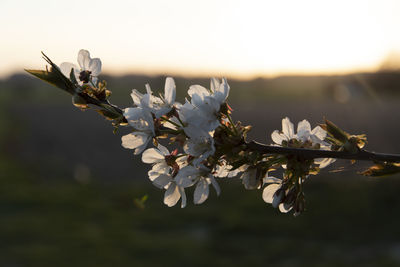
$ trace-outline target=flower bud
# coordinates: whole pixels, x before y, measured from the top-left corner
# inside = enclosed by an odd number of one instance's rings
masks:
[[[302,194],[300,194],[296,200],[294,207],[294,216],[298,216],[299,215],[305,210],[305,202],[304,195]]]
[[[226,115],[230,114],[231,109],[227,103],[226,102],[222,104],[221,104],[219,112]]]
[[[84,98],[77,94],[75,94],[74,96],[73,94],[72,101],[73,105],[74,105],[79,108],[84,109],[88,108],[88,106],[86,100]]]
[[[276,209],[283,200],[285,196],[285,190],[283,188],[279,188],[281,189],[278,189],[275,193],[273,198],[272,205]]]

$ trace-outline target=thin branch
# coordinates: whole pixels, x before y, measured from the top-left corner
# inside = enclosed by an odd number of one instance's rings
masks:
[[[311,149],[293,148],[274,146],[262,144],[255,141],[250,142],[246,144],[249,149],[263,153],[272,154],[281,154],[285,155],[289,154],[296,155],[306,158],[310,159],[319,158],[338,158],[342,159],[365,160],[371,161],[392,162],[400,162],[400,155],[370,152],[365,150],[360,150],[356,153],[351,153],[344,151],[337,151],[317,150]]]

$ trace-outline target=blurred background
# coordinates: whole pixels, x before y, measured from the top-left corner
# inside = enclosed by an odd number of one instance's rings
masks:
[[[0,59],[0,266],[222,266],[228,264],[232,266],[398,266],[400,262],[400,176],[368,178],[355,174],[366,167],[365,162],[353,165],[343,160],[308,180],[306,188],[307,211],[299,217],[281,214],[261,200],[262,191],[246,191],[238,178],[219,180],[223,193],[217,198],[214,191],[204,205],[196,206],[191,203],[185,209],[166,207],[162,202],[164,192],[152,186],[147,177],[148,168],[129,150],[122,148],[120,138],[128,129],[113,134],[111,124],[92,111],[83,112],[72,106],[69,95],[24,73],[23,69],[45,69],[40,51],[44,51],[55,63],[75,62],[79,49],[88,49],[93,57],[101,57],[103,65],[102,79],[106,80],[113,93],[111,101],[121,107],[131,107],[130,91],[134,88],[144,91],[144,84],[149,83],[154,91],[162,92],[166,76],[174,76],[177,86],[177,100],[183,102],[187,89],[193,84],[209,85],[209,77],[226,76],[231,87],[229,101],[234,110],[233,118],[253,127],[248,138],[269,144],[271,131],[281,128],[281,119],[287,115],[295,123],[305,118],[313,125],[323,122],[324,116],[352,134],[368,134],[368,150],[400,154],[400,37],[398,33],[400,5],[398,1],[87,1],[17,1],[1,0]],[[137,202],[144,196],[148,196],[144,208]],[[342,168],[341,173],[331,173],[336,168]]]

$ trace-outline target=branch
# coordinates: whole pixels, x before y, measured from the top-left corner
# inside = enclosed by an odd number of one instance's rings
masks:
[[[390,162],[400,162],[400,155],[392,154],[388,154],[371,152],[364,150],[360,150],[356,153],[352,153],[344,151],[315,150],[311,149],[293,148],[275,146],[262,144],[255,141],[250,142],[246,144],[249,149],[263,153],[279,154],[288,155],[286,154],[298,155],[308,159],[321,158],[338,158],[342,159],[363,160],[373,161]]]

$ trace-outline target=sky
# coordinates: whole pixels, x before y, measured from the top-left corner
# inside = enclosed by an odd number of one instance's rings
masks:
[[[325,74],[361,71],[375,71],[387,57],[400,51],[400,0],[353,0],[341,1],[300,0],[262,1],[209,0],[195,1],[186,0],[78,1],[74,0],[62,1],[38,0],[34,1],[0,0],[0,78],[23,69],[42,69],[46,65],[39,52],[44,51],[55,63],[76,62],[78,51],[83,48],[89,50],[92,57],[100,57],[103,63],[103,73],[120,74],[135,73],[148,74],[221,76],[252,77],[288,74]]]

